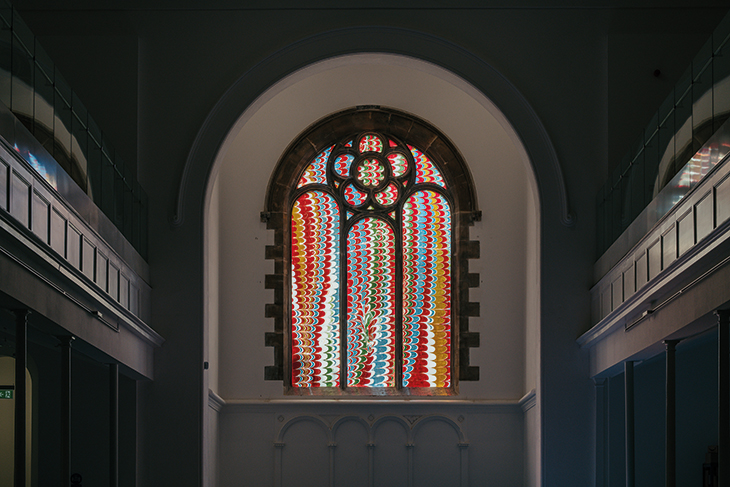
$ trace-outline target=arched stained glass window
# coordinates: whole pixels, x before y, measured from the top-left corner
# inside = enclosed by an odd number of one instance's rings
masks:
[[[468,317],[477,315],[478,304],[468,302],[468,288],[479,282],[468,271],[468,259],[477,257],[478,246],[468,240],[468,227],[477,214],[469,173],[450,142],[425,123],[393,110],[371,109],[345,111],[315,126],[296,141],[280,161],[269,188],[268,211],[263,213],[271,228],[277,229],[277,245],[266,250],[277,262],[277,275],[267,276],[267,286],[278,290],[277,302],[267,308],[267,314],[277,318],[277,332],[267,334],[267,344],[275,347],[281,366],[267,367],[267,379],[284,379],[288,391],[297,394],[455,394],[458,380],[478,379],[478,368],[468,366],[468,347],[478,346],[478,335],[468,332]]]

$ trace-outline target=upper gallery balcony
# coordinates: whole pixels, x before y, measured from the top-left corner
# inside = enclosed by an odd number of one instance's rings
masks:
[[[661,348],[661,341],[693,335],[714,326],[712,312],[730,302],[730,288],[726,285],[730,276],[730,163],[730,13],[722,20],[641,135],[633,150],[623,158],[597,199],[597,240],[599,257],[594,267],[591,328],[579,338],[578,344],[591,349],[591,376],[610,374],[609,369],[624,361],[648,357]]]
[[[135,167],[125,163],[11,5],[2,1],[0,8],[0,306],[7,308],[21,307],[33,310],[38,323],[50,323],[63,329],[48,334],[71,333],[96,350],[100,350],[143,376],[152,377],[152,349],[162,344],[162,338],[149,327],[151,291],[147,261],[147,196],[137,181]],[[37,292],[39,285],[52,291],[47,295]]]

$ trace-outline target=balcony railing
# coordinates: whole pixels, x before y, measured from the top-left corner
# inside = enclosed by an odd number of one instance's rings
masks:
[[[0,99],[44,147],[48,154],[33,153],[16,148],[27,161],[58,191],[57,165],[61,167],[71,178],[94,202],[145,259],[147,251],[147,196],[137,181],[133,168],[125,163],[60,73],[16,11],[6,0],[0,0]],[[48,161],[49,156],[56,161]]]
[[[703,163],[703,156],[697,153],[730,116],[730,14],[728,14],[706,42],[678,83],[654,116],[631,150],[616,168],[597,197],[597,255],[601,256],[656,197],[662,199],[651,206],[651,215],[646,215],[648,228],[652,227],[704,177],[712,167]],[[672,190],[661,191],[666,187]]]

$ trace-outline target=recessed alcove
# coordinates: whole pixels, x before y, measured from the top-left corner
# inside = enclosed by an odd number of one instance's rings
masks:
[[[408,429],[414,427],[406,417],[430,418],[456,425],[459,435],[486,446],[459,474],[521,482],[526,451],[534,448],[525,444],[526,426],[525,413],[534,402],[519,403],[521,398],[537,387],[539,319],[539,211],[536,185],[530,162],[517,134],[495,104],[467,82],[441,67],[409,57],[387,54],[356,54],[324,60],[295,72],[272,86],[244,111],[221,145],[208,186],[206,245],[207,265],[207,330],[210,388],[216,400],[208,424],[215,446],[209,453],[220,460],[220,481],[239,481],[249,475],[225,460],[250,455],[251,462],[283,479],[294,462],[302,460],[291,453],[302,447],[275,439],[292,421],[313,415],[322,419],[325,430],[348,417],[374,427],[384,418],[399,418]],[[275,290],[265,288],[266,275],[278,273],[273,260],[267,260],[267,246],[275,245],[274,234],[261,219],[268,185],[276,165],[291,143],[312,124],[334,113],[360,106],[381,106],[409,113],[433,125],[450,140],[465,160],[474,181],[478,209],[483,217],[469,228],[469,239],[479,242],[480,257],[469,261],[469,273],[479,273],[478,286],[469,289],[469,301],[479,303],[479,315],[469,318],[469,330],[480,334],[479,347],[470,350],[470,364],[480,367],[480,380],[460,383],[457,395],[439,398],[358,397],[334,398],[287,396],[282,381],[265,380],[264,368],[275,362],[273,347],[266,347],[265,335],[274,330],[274,318],[266,318],[266,303],[275,303]],[[335,453],[335,472],[342,471],[342,457],[361,465],[369,451],[376,460],[385,453],[361,441],[360,435],[340,435],[331,448],[362,452],[361,456]],[[411,447],[417,464],[428,463],[430,437],[426,428]],[[471,459],[468,439],[453,445]],[[380,471],[376,461],[370,473],[377,478]],[[445,458],[461,458],[456,450]],[[246,435],[245,447],[236,439]],[[489,451],[491,459],[481,459]]]

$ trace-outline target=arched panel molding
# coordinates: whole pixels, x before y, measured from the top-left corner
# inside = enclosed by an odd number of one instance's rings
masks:
[[[286,465],[293,464],[311,465],[311,459],[303,451],[316,455],[317,447],[326,447],[328,451],[326,462],[327,466],[326,476],[330,483],[333,476],[334,467],[333,462],[333,449],[335,445],[333,439],[332,431],[322,419],[314,416],[303,415],[295,417],[284,424],[280,431],[274,444],[275,449],[274,480],[276,486],[281,486],[287,483],[287,479],[297,476],[288,470]],[[306,443],[295,440],[288,450],[285,441],[288,432],[300,425],[304,426],[310,424],[323,433],[327,445],[315,444],[308,435]],[[320,470],[318,474],[324,477],[324,473]],[[306,462],[301,462],[305,456]]]
[[[286,422],[280,430],[276,440],[277,445],[281,444],[283,446],[285,442],[286,431],[294,425],[301,422],[311,422],[319,426],[325,434],[329,444],[333,443],[333,433],[329,426],[320,418],[313,416],[297,416]]]
[[[432,422],[438,422],[446,424],[452,428],[458,437],[459,441],[459,445],[468,445],[468,441],[461,427],[449,417],[438,415],[429,415],[421,418],[416,421],[413,426],[413,433],[414,439],[417,435],[419,430],[425,425]]]
[[[349,416],[344,416],[337,419],[332,426],[332,432],[333,438],[337,438],[337,432],[340,427],[345,423],[350,422],[355,422],[361,425],[365,428],[368,433],[368,438],[369,442],[372,442],[372,436],[371,431],[370,424],[361,417],[354,415],[347,415]]]
[[[458,473],[458,485],[463,486],[469,485],[468,480],[469,463],[468,460],[468,450],[469,444],[460,425],[455,422],[449,417],[441,415],[429,415],[418,419],[412,426],[413,443],[416,447],[413,460],[413,468],[414,484],[419,484],[418,479],[415,478],[419,471],[419,466],[424,460],[423,452],[419,452],[418,446],[424,443],[423,439],[419,435],[419,431],[422,435],[426,435],[430,425],[442,424],[451,429],[457,439],[456,443],[450,443],[446,441],[441,441],[441,447],[447,450],[440,450],[439,458],[446,458],[449,447],[458,448],[453,454],[457,459],[454,466]],[[430,457],[426,456],[425,462],[428,462]],[[455,478],[451,480],[456,484],[457,480]],[[439,435],[440,441],[443,437]],[[433,431],[431,434],[433,439]],[[425,443],[429,443],[426,439]]]
[[[374,443],[375,439],[375,434],[379,427],[388,422],[393,422],[397,424],[402,427],[406,435],[408,444],[412,444],[413,440],[413,436],[411,428],[407,421],[403,417],[397,416],[387,415],[389,416],[383,416],[374,421],[372,426],[371,439],[371,443]]]
[[[332,467],[334,485],[372,486],[373,468],[373,451],[370,424],[361,417],[354,415],[339,417],[332,426],[334,441],[333,469]]]

